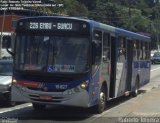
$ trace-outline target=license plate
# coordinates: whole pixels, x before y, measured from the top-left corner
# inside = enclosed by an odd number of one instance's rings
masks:
[[[40,95],[40,97],[39,98],[43,100],[52,100],[52,97],[47,95]]]

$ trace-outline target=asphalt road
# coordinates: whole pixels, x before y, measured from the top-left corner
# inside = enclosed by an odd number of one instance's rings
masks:
[[[104,123],[108,122],[109,123],[124,122],[125,120],[129,120],[137,122],[138,121],[144,121],[147,119],[139,119],[141,116],[141,118],[146,117],[154,117],[152,116],[160,117],[160,109],[158,106],[160,103],[160,98],[156,98],[160,96],[159,88],[158,88],[160,81],[160,65],[152,65],[151,78],[150,83],[140,90],[147,90],[145,91],[141,91],[144,92],[140,94],[136,97],[135,98],[131,97],[124,97],[113,100],[108,102],[106,111],[101,114],[94,114],[92,110],[90,109],[77,108],[69,107],[47,107],[47,109],[43,111],[34,111],[31,104],[29,103],[23,104],[19,104],[13,107],[8,107],[4,104],[0,104],[0,122],[7,123],[67,123],[65,122],[71,123],[75,122],[76,123]],[[131,119],[126,119],[124,118],[128,117]]]

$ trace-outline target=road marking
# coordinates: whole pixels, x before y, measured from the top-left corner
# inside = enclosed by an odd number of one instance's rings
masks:
[[[32,106],[32,104],[28,103],[29,104],[24,104],[16,106],[12,108],[8,108],[3,110],[2,108],[2,111],[0,111],[0,114],[12,111],[17,110],[28,107]]]
[[[155,71],[159,69],[160,69],[160,67],[157,68],[153,69],[152,68],[151,72]]]

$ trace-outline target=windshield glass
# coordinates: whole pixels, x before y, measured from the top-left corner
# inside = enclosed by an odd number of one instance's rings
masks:
[[[13,68],[12,67],[12,63],[2,62],[0,62],[0,75],[7,76],[11,76],[12,74]]]
[[[53,73],[58,72],[73,72],[78,73],[87,71],[88,67],[88,60],[89,42],[88,38],[78,37],[72,37],[52,36],[17,36],[16,47],[16,60],[15,65],[16,63],[16,68],[20,70],[25,70],[36,71]]]

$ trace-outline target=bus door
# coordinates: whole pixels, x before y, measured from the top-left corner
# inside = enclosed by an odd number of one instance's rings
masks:
[[[131,91],[131,87],[132,75],[132,70],[133,56],[133,44],[134,44],[132,40],[128,39],[127,40],[127,76],[126,87],[126,91]]]
[[[110,52],[110,48],[111,50],[110,46],[110,42],[111,38],[110,40],[110,34],[105,32],[103,34],[103,43],[102,47],[103,45],[102,52],[102,62],[103,60],[102,64],[101,79],[104,79],[102,81],[106,80],[105,81],[107,82],[107,91],[109,91],[109,88],[108,88],[110,84],[110,55],[111,57]]]
[[[125,93],[126,89],[126,81],[127,75],[126,77],[127,72],[127,68],[126,55],[126,39],[124,37],[120,36],[119,35],[117,42],[117,53],[116,57],[117,56],[116,71],[116,91],[115,89],[116,95],[114,96],[118,97],[121,96]]]
[[[111,37],[111,55],[110,53],[111,57],[111,64],[110,73],[111,71],[110,76],[110,81],[109,92],[110,94],[109,93],[110,98],[111,98],[115,97],[115,93],[116,79],[116,49],[117,45],[116,41],[116,37],[112,36]]]

